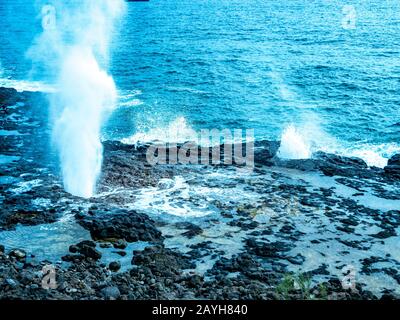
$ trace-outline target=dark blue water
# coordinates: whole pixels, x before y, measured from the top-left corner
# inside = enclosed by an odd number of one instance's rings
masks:
[[[120,106],[111,117],[104,129],[105,138],[124,138],[138,133],[161,132],[153,129],[171,126],[179,132],[181,124],[194,129],[209,128],[254,128],[257,139],[278,139],[286,127],[292,123],[297,126],[299,133],[312,142],[314,148],[360,156],[372,163],[382,164],[382,159],[400,150],[400,0],[350,1],[356,11],[355,29],[345,29],[342,25],[344,1],[324,0],[292,0],[286,1],[238,0],[181,1],[152,0],[146,3],[128,3],[127,11],[114,36],[111,50],[112,58],[109,70],[116,82],[121,95]],[[4,79],[31,80],[44,80],[25,55],[40,30],[40,21],[36,19],[38,12],[30,0],[7,1],[0,0],[0,58]]]

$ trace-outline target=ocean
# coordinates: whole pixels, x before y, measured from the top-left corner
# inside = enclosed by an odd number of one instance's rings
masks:
[[[123,139],[134,142],[155,138],[167,130],[175,131],[175,136],[188,130],[212,129],[254,129],[256,139],[280,140],[285,128],[292,125],[312,149],[363,158],[368,164],[383,167],[389,157],[400,150],[400,50],[400,2],[396,0],[352,1],[348,4],[342,1],[326,0],[298,0],[280,1],[240,0],[178,1],[152,0],[148,2],[128,2],[125,15],[119,21],[110,46],[110,62],[106,67],[116,83],[119,95],[118,106],[103,127],[103,139]],[[26,55],[41,30],[38,9],[31,0],[16,0],[0,2],[0,41],[1,85],[31,90],[41,90],[51,85],[51,81]],[[347,28],[344,21],[349,12],[354,22]]]

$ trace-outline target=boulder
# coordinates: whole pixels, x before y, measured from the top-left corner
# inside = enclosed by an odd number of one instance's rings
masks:
[[[95,260],[99,260],[101,258],[102,254],[97,250],[96,251],[96,246],[95,242],[88,240],[86,240],[81,242],[76,245],[73,245],[69,247],[69,251],[72,253],[78,253],[86,257],[91,258]],[[73,255],[72,257],[65,259],[74,259]]]
[[[22,250],[18,249],[14,249],[9,252],[9,256],[16,258],[18,261],[22,261],[26,259],[26,252]]]
[[[400,166],[400,154],[396,154],[392,156],[388,161],[388,165],[395,165]]]
[[[109,264],[109,269],[114,272],[117,272],[121,267],[121,263],[117,261],[114,261]]]
[[[256,164],[267,165],[269,166],[274,164],[272,160],[276,155],[278,151],[280,146],[280,142],[278,141],[272,141],[264,140],[262,141],[256,141],[254,147],[254,160]]]
[[[395,154],[395,155],[391,157],[388,161],[388,164],[384,168],[385,173],[393,178],[400,178],[400,154]]]
[[[90,210],[89,215],[78,215],[77,218],[79,223],[85,228],[89,230],[93,239],[113,242],[117,240],[125,240],[129,242],[144,241],[158,243],[163,239],[160,231],[154,226],[154,221],[145,214],[137,212],[133,210],[100,208],[101,209]]]

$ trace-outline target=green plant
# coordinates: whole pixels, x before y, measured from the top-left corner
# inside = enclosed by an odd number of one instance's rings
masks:
[[[313,296],[311,292],[311,279],[308,275],[304,274],[295,275],[291,274],[286,274],[281,282],[276,286],[276,292],[280,298],[286,300],[290,298],[293,293],[299,294],[300,299],[307,300],[313,299]]]

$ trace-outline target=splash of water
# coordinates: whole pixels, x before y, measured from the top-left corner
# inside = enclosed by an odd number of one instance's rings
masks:
[[[88,197],[93,196],[97,179],[100,173],[102,160],[102,146],[100,138],[100,132],[102,124],[107,116],[113,109],[116,104],[117,94],[113,78],[106,73],[109,46],[113,28],[117,18],[121,16],[124,6],[124,0],[86,0],[65,2],[58,0],[54,0],[39,4],[42,17],[43,32],[29,51],[28,54],[36,64],[37,69],[43,71],[47,78],[51,79],[55,82],[57,90],[50,100],[53,129],[53,140],[59,154],[65,190],[77,196]]]
[[[375,166],[380,168],[384,168],[387,164],[389,158],[395,154],[400,153],[400,146],[394,143],[374,144],[367,143],[355,144],[353,142],[352,146],[348,145],[339,150],[339,153],[347,156],[354,157],[358,157],[362,159],[370,166]]]
[[[127,144],[132,144],[134,145],[140,142],[142,143],[158,141],[176,143],[183,143],[187,141],[197,141],[198,135],[194,129],[189,125],[184,117],[179,117],[164,127],[158,127],[142,132],[138,132],[130,137],[122,139],[121,142]]]
[[[280,148],[278,152],[278,156],[285,159],[306,159],[310,158],[311,154],[311,147],[309,143],[305,139],[299,131],[293,125],[289,125],[283,132],[281,138],[281,144]]]

